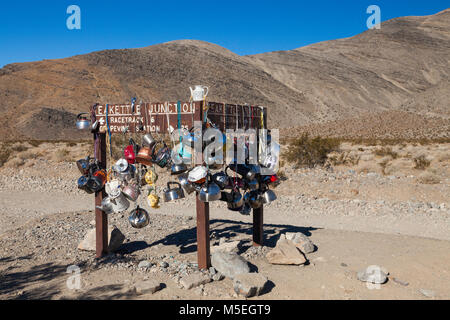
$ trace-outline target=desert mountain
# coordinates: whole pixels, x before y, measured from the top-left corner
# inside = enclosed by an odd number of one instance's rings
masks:
[[[206,42],[190,40],[175,41],[143,48],[101,51],[64,59],[6,65],[0,72],[0,110],[4,122],[0,132],[1,138],[67,139],[79,137],[70,119],[74,113],[86,111],[94,103],[126,103],[133,95],[144,101],[184,100],[189,98],[189,85],[202,84],[211,87],[209,99],[213,101],[259,104],[269,107],[270,126],[283,128],[356,118],[372,113],[388,114],[392,111],[409,113],[415,116],[437,118],[445,123],[450,116],[449,100],[450,90],[450,9],[431,16],[398,18],[383,23],[380,30],[370,30],[351,38],[324,42],[293,50],[267,53],[250,56],[239,56],[222,47]]]

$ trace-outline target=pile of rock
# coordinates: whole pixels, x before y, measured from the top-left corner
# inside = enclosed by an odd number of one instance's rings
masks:
[[[302,233],[288,233],[284,234],[281,234],[279,239],[274,249],[267,253],[266,257],[269,263],[273,264],[290,265],[304,265],[307,261],[306,254],[314,252],[315,246],[311,240]]]

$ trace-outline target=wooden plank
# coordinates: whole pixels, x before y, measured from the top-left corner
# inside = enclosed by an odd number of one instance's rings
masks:
[[[106,213],[96,207],[101,205],[101,203],[106,194],[103,188],[101,191],[95,194],[95,207],[96,237],[96,257],[99,258],[106,254],[107,254],[108,240],[108,221]],[[100,168],[106,169],[106,134],[99,133],[99,138],[99,148],[98,146],[96,157],[99,161]]]

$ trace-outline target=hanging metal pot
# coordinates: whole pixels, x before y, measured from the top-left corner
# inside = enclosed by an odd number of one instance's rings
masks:
[[[188,180],[189,182],[194,183],[201,184],[205,182],[208,174],[208,171],[206,167],[202,166],[198,166],[189,171]]]
[[[216,183],[211,181],[211,175],[209,174],[206,179],[205,183],[200,190],[199,194],[198,195],[198,199],[203,202],[207,202],[216,201],[221,199],[221,191],[219,187]]]
[[[149,147],[141,147],[136,157],[136,162],[148,166],[152,165],[152,149]]]
[[[80,172],[84,175],[88,175],[90,166],[90,158],[88,157],[84,158],[86,159],[81,159],[76,162],[76,164]]]
[[[244,204],[244,201],[242,196],[240,192],[236,190],[232,190],[228,198],[229,198],[228,202],[227,203],[228,209],[234,211],[240,211],[240,210]]]
[[[110,198],[109,197],[104,197],[101,203],[101,206],[97,206],[95,207],[101,210],[107,214],[110,214],[114,212],[114,209],[113,204]]]
[[[260,194],[256,191],[249,191],[251,192],[247,192],[244,196],[244,201],[248,203],[251,207],[251,208],[255,209],[260,208],[262,204],[260,198]]]
[[[272,202],[276,200],[277,198],[276,194],[272,191],[272,190],[268,189],[260,195],[260,200],[262,204],[267,204]]]
[[[140,229],[145,227],[149,224],[150,220],[148,212],[144,209],[143,209],[138,206],[137,208],[132,211],[128,219],[132,227],[135,228]]]
[[[212,177],[212,181],[216,183],[219,187],[222,190],[228,187],[229,185],[230,179],[226,171],[228,168],[228,167],[223,171],[215,173]]]
[[[110,181],[105,184],[105,191],[111,198],[115,198],[119,196],[121,192],[121,185],[122,185],[120,181],[116,179]]]
[[[139,187],[135,184],[128,184],[127,186],[123,188],[122,192],[128,200],[130,200],[134,202],[137,200],[140,194],[140,192]]]
[[[152,155],[152,161],[160,167],[163,168],[167,166],[170,161],[171,157],[171,151],[169,147],[164,143],[164,146],[158,150],[158,151],[155,155],[154,152],[155,148],[157,144],[154,145]]]
[[[186,165],[187,164],[181,163],[177,164],[173,163],[171,169],[171,174],[173,175],[177,175],[186,172],[188,169]]]
[[[94,173],[94,174],[89,176],[87,180],[87,187],[94,192],[98,192],[103,189],[104,185],[105,185],[106,181],[107,174],[105,170],[99,170]]]
[[[245,185],[247,189],[251,191],[255,191],[259,189],[259,184],[256,178],[252,180],[245,180]]]
[[[124,149],[124,156],[126,160],[129,164],[135,164],[136,162],[136,155],[134,151],[134,148],[131,144]]]
[[[180,184],[184,190],[185,191],[189,194],[197,190],[195,188],[188,180],[188,175],[190,174],[186,172],[178,176],[178,179]]]
[[[151,150],[156,143],[156,141],[153,136],[149,133],[143,136],[142,141],[143,146],[149,147]]]
[[[228,167],[233,171],[236,172],[240,175],[245,179],[249,180],[253,180],[256,176],[257,172],[256,166],[249,165],[243,164],[232,164]]]
[[[149,194],[147,198],[147,201],[148,205],[152,208],[157,209],[159,208],[159,204],[160,198],[155,194]]]
[[[130,204],[128,200],[121,191],[117,196],[110,196],[111,202],[113,205],[113,209],[115,213],[119,213],[125,211],[129,208]]]
[[[239,211],[241,213],[239,214],[246,215],[250,215],[252,209],[250,205],[251,204],[245,203],[244,204]]]
[[[89,194],[92,194],[94,191],[89,188],[88,187],[88,177],[84,176],[82,176],[77,180],[78,189],[83,190]]]
[[[179,182],[169,182],[167,183],[167,187],[168,188],[164,189],[164,198],[165,202],[167,202],[180,199],[185,198],[184,192]],[[179,187],[175,188],[171,188],[170,185],[176,185]]]
[[[77,115],[77,119],[76,126],[78,130],[90,130],[91,124],[90,120],[88,120],[89,113],[81,113]],[[85,116],[86,115],[88,116]]]

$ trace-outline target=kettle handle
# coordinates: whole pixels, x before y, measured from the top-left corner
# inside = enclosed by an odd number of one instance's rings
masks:
[[[178,186],[180,188],[181,188],[181,184],[177,182],[171,181],[170,180],[167,184],[167,186],[168,190],[172,190],[170,187],[170,185],[174,185],[174,184]]]
[[[90,115],[87,113],[80,113],[77,115],[77,119],[80,120],[81,118],[81,116],[86,115]]]

